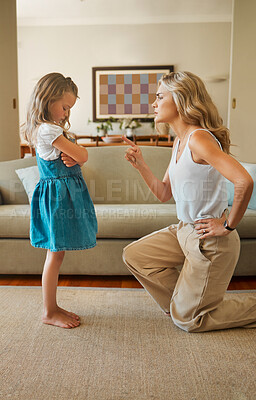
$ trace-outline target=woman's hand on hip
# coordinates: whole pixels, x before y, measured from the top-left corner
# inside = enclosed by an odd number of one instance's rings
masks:
[[[141,149],[133,142],[124,136],[122,136],[122,138],[125,142],[131,146],[126,149],[125,159],[130,162],[133,167],[137,169],[140,169],[145,163],[145,162],[142,155]]]
[[[197,231],[198,235],[200,235],[200,239],[204,239],[209,237],[220,236],[225,236],[227,235],[231,232],[224,227],[224,223],[226,219],[226,215],[224,211],[222,215],[220,218],[213,218],[197,220],[194,224]]]

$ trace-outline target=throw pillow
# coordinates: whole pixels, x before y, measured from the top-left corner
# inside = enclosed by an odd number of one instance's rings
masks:
[[[250,209],[256,210],[256,164],[246,163],[241,162],[241,164],[247,171],[251,176],[254,182],[254,187],[253,191],[248,207]],[[233,204],[234,194],[234,187],[233,183],[227,180],[226,179],[227,183],[228,203],[229,207],[230,206]]]
[[[31,166],[33,167],[29,167],[16,170],[15,171],[22,183],[28,197],[29,203],[31,203],[33,193],[36,185],[39,181],[40,178],[38,168],[37,166]]]

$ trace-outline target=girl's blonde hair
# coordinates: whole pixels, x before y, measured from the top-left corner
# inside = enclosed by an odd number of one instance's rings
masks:
[[[61,126],[65,130],[69,129],[70,125],[69,119],[70,111],[68,115],[60,124],[56,124],[52,119],[49,112],[49,105],[60,99],[66,91],[72,93],[78,99],[78,89],[77,87],[70,77],[65,78],[61,73],[49,73],[41,78],[37,83],[33,91],[28,105],[27,118],[24,130],[26,139],[30,145],[35,146],[38,127],[43,123],[50,123]]]
[[[179,114],[184,122],[193,125],[198,125],[205,129],[207,129],[212,132],[222,145],[223,151],[229,154],[230,152],[230,134],[228,129],[223,125],[223,121],[219,114],[217,109],[208,93],[204,84],[200,78],[192,73],[184,71],[180,72],[174,72],[162,76],[159,82],[159,86],[161,83],[167,90],[171,92]]]

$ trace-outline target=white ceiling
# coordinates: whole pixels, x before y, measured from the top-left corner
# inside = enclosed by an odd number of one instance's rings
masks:
[[[211,22],[227,22],[232,20],[232,0],[17,0],[17,10],[18,26],[24,26],[47,25],[86,25],[133,24],[158,23]]]

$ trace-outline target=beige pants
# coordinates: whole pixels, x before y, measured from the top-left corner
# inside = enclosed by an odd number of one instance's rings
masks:
[[[237,294],[237,298],[233,300],[226,300],[224,296],[238,260],[240,249],[240,238],[235,230],[226,236],[201,239],[193,225],[180,222],[180,223],[150,234],[132,243],[125,248],[123,258],[128,268],[166,313],[170,312],[173,322],[182,329],[191,332],[200,332],[241,326],[251,328],[256,327],[256,296],[252,294]],[[183,265],[180,274],[176,267]]]

